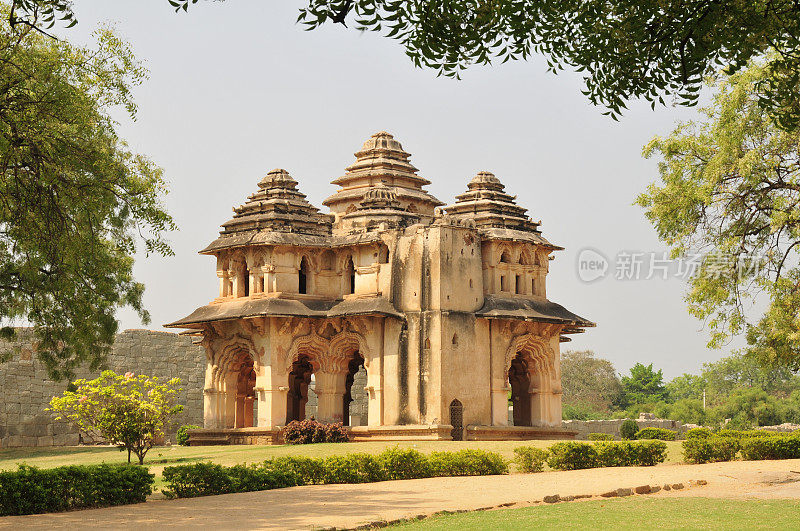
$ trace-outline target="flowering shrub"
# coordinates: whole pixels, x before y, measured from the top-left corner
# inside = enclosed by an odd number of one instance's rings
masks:
[[[285,444],[304,444],[330,442],[333,443],[348,442],[348,431],[341,423],[327,424],[321,423],[311,419],[306,419],[302,421],[293,421],[286,425],[281,431]]]
[[[137,376],[130,372],[122,376],[111,371],[105,371],[94,380],[79,379],[74,382],[74,390],[66,390],[62,396],[52,398],[50,410],[60,414],[55,420],[65,419],[72,422],[85,432],[99,437],[128,450],[128,463],[132,453],[136,455],[141,466],[146,454],[156,441],[163,438],[172,418],[183,410],[183,406],[175,404],[180,382],[177,377],[162,384],[157,377]]]

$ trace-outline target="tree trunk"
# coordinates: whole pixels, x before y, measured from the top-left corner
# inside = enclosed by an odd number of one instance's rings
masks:
[[[127,448],[128,458],[128,464],[132,463],[131,462],[131,449],[129,448]]]

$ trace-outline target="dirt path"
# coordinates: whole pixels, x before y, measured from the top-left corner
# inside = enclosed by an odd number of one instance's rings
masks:
[[[733,462],[699,465],[662,465],[654,467],[635,467],[461,478],[436,478],[355,485],[304,486],[285,489],[180,500],[159,500],[137,505],[64,513],[0,518],[0,528],[138,528],[157,527],[237,529],[302,529],[328,527],[350,528],[376,521],[390,521],[443,511],[472,510],[508,504],[526,505],[555,494],[562,496],[597,495],[621,488],[632,488],[644,485],[684,484],[687,488],[658,493],[657,496],[688,496],[754,498],[800,498],[800,460]],[[695,480],[706,480],[707,486],[689,486]]]

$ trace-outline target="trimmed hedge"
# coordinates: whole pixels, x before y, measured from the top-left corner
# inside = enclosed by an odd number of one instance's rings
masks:
[[[775,432],[763,430],[740,430],[722,429],[715,433],[716,436],[734,438],[739,440],[743,439],[786,436],[786,432]]]
[[[196,429],[200,429],[202,426],[190,425],[183,425],[178,428],[176,435],[176,444],[183,446],[187,446],[189,441],[189,437],[188,430]]]
[[[776,437],[757,437],[745,438],[740,441],[742,457],[746,460],[767,460],[796,459],[800,458],[800,436],[794,435],[785,435]]]
[[[593,444],[578,442],[562,442],[553,444],[550,448],[550,454],[546,462],[551,468],[559,470],[573,470],[600,467],[651,466],[666,460],[666,444],[662,441],[649,440],[644,441],[598,442]]]
[[[707,428],[699,427],[697,428],[693,428],[687,431],[685,435],[686,439],[707,438],[712,436],[712,431]]]
[[[734,459],[740,447],[739,440],[732,437],[721,437],[716,435],[711,437],[686,439],[682,444],[684,457],[687,462],[698,464],[711,462],[730,461]]]
[[[19,515],[66,511],[76,509],[104,507],[144,502],[152,492],[154,477],[146,467],[131,465],[103,465],[79,466],[75,465],[46,469],[41,469],[21,464],[17,471],[0,472],[0,516]]]
[[[637,422],[631,419],[627,419],[623,421],[620,427],[620,435],[622,439],[626,440],[630,440],[634,439],[636,434],[639,430]]]
[[[307,419],[300,421],[293,421],[282,428],[281,433],[286,444],[336,443],[345,442],[349,440],[348,430],[341,423],[325,424],[312,419]]]
[[[544,471],[543,470],[548,457],[548,451],[539,448],[531,447],[519,447],[514,449],[515,458],[514,461],[520,471],[528,473]]]
[[[647,427],[638,431],[635,435],[635,439],[640,440],[651,440],[674,441],[677,436],[677,432],[669,429],[652,427]]]
[[[416,450],[393,448],[376,455],[357,453],[325,458],[295,457],[284,457],[271,459],[259,464],[226,467],[209,463],[165,467],[163,474],[166,487],[163,491],[168,498],[190,497],[280,488],[298,485],[317,484],[364,483],[396,479],[412,479],[439,476],[458,476],[504,474],[508,473],[508,464],[499,454],[477,450],[463,450],[455,452],[435,452],[427,456]]]
[[[666,443],[660,440],[646,440],[637,442],[628,441],[616,442],[601,442],[594,445],[597,452],[598,466],[603,467],[648,466],[653,466],[666,460],[666,453],[667,447]]]
[[[614,441],[614,436],[610,434],[606,433],[588,433],[587,439],[591,441]]]

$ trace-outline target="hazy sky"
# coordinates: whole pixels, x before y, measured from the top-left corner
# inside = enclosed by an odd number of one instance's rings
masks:
[[[305,33],[294,21],[302,1],[233,0],[199,3],[187,13],[175,14],[166,0],[75,0],[80,25],[61,34],[82,43],[99,22],[112,21],[151,71],[150,80],[137,89],[138,121],[121,123],[121,135],[164,168],[171,190],[165,202],[181,229],[169,236],[176,256],[168,258],[138,256],[135,273],[146,284],[145,303],[153,316],[152,329],[182,317],[216,297],[218,286],[213,258],[196,254],[218,234],[219,224],[231,218],[231,209],[256,190],[258,180],[273,167],[287,168],[316,207],[336,189],[328,182],[341,175],[364,140],[376,131],[387,130],[413,155],[411,161],[430,182],[429,192],[449,204],[479,170],[492,170],[535,220],[541,219],[543,236],[567,249],[556,254],[548,278],[548,298],[599,324],[562,348],[590,349],[613,361],[619,371],[627,371],[635,362],[654,363],[669,378],[726,355],[736,342],[721,351],[708,351],[703,324],[688,316],[683,299],[686,283],[680,279],[617,280],[615,264],[620,252],[640,253],[645,277],[651,253],[665,250],[634,200],[656,176],[656,161],[642,159],[641,148],[655,134],[667,134],[678,120],[692,119],[695,111],[670,107],[651,111],[648,104],[636,102],[619,123],[611,120],[585,100],[579,75],[547,73],[543,59],[491,67],[473,67],[458,81],[437,77],[433,71],[414,69],[398,43],[372,34],[363,34],[337,26]],[[608,277],[589,283],[580,280],[576,261],[581,250],[589,246],[609,258]],[[132,311],[119,313],[122,329],[144,327]]]

